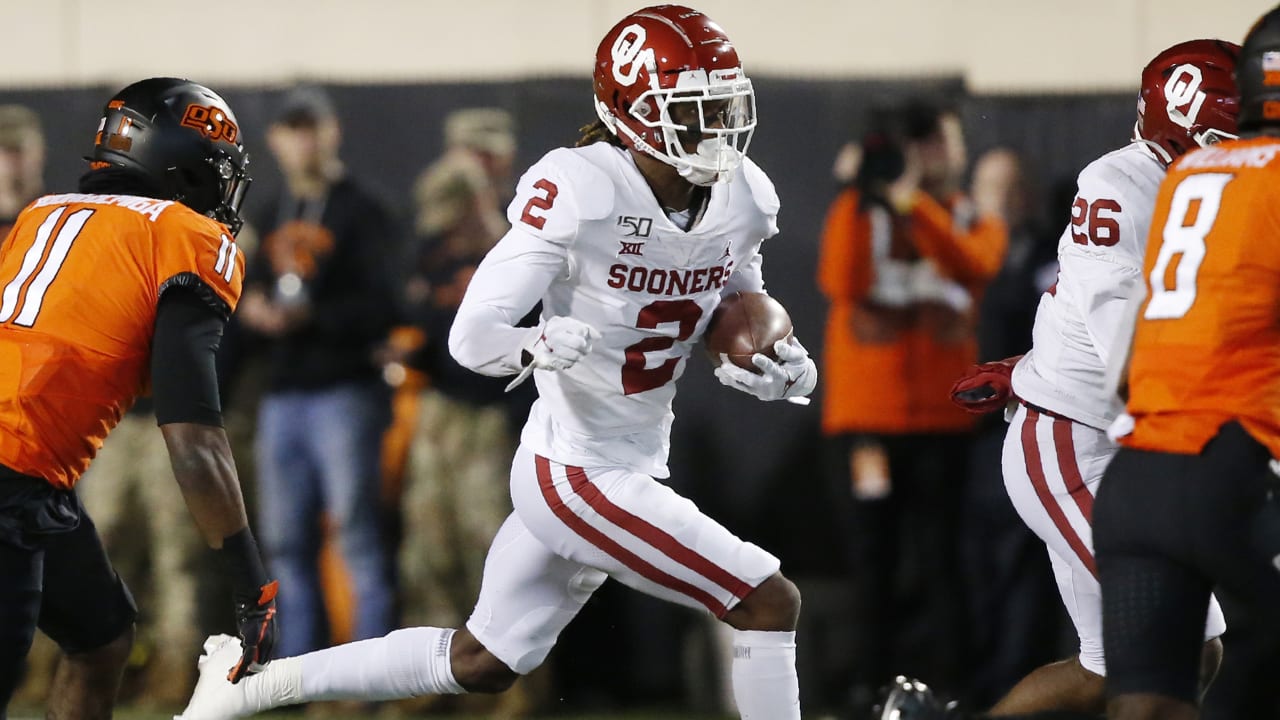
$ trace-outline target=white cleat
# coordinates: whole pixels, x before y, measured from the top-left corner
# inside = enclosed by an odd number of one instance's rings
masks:
[[[227,678],[230,671],[240,660],[242,651],[240,639],[226,635],[215,635],[207,638],[204,644],[204,653],[198,660],[199,678],[190,701],[182,713],[176,716],[174,720],[231,720],[248,715],[251,711],[245,692],[245,680],[234,686]]]

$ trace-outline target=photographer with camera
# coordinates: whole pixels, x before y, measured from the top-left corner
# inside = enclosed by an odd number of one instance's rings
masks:
[[[1007,244],[1007,230],[998,216],[982,216],[960,190],[967,157],[957,113],[915,101],[883,118],[863,140],[858,173],[829,209],[823,234],[817,282],[830,303],[826,336],[823,429],[830,442],[836,505],[841,508],[854,596],[854,678],[851,705],[869,707],[877,687],[891,679],[891,670],[909,668],[958,686],[966,645],[958,553],[960,508],[972,421],[948,401],[949,378],[976,361],[976,311],[984,288],[1000,269]]]

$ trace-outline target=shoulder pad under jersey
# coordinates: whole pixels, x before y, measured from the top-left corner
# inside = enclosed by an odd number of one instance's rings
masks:
[[[612,155],[617,153],[616,149],[604,143],[598,143],[582,148],[559,148],[548,153],[541,162],[553,162],[560,168],[566,182],[571,186],[579,216],[582,220],[592,220],[607,217],[613,209],[615,192],[614,183],[607,169]]]
[[[1080,172],[1077,183],[1080,195],[1121,195],[1117,200],[1144,201],[1154,203],[1155,192],[1166,171],[1156,159],[1137,142],[1109,153],[1093,161]]]
[[[773,183],[761,168],[748,157],[743,159],[741,170],[758,208],[765,214],[769,216],[776,216],[780,208],[780,201]]]

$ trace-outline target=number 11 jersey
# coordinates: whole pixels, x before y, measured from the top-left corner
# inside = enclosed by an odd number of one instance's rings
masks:
[[[529,334],[505,331],[540,299],[543,320],[562,315],[586,323],[601,333],[590,354],[567,371],[535,371],[539,396],[522,434],[522,441],[536,453],[561,463],[588,467],[619,466],[665,478],[675,385],[723,293],[735,290],[762,292],[760,244],[776,233],[777,195],[765,174],[747,158],[728,181],[712,185],[706,207],[690,228],[664,212],[627,150],[601,142],[582,148],[553,150],[524,174],[508,212],[512,228],[482,262],[471,282],[451,334],[450,347],[460,364],[490,375],[507,375],[520,370],[519,347]]]
[[[176,285],[194,289],[217,309],[229,315],[240,296],[244,260],[225,226],[176,202],[124,195],[69,194],[40,197],[20,214],[0,253],[0,465],[64,488],[72,488],[123,413],[149,385],[150,348],[160,294]]]

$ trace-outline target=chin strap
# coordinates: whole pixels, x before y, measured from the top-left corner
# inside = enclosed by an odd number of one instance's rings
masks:
[[[680,175],[695,185],[708,186],[722,180],[728,182],[732,177],[732,171],[741,165],[743,156],[737,149],[717,138],[708,138],[700,142],[695,153],[676,159],[675,165]],[[695,159],[703,161],[705,165],[694,165],[689,159]],[[714,166],[716,170],[709,169],[706,165]]]
[[[1133,141],[1144,144],[1166,168],[1172,164],[1173,160],[1172,156],[1162,147],[1156,143],[1142,137],[1139,130],[1138,122],[1135,121],[1133,136]]]
[[[704,169],[685,163],[680,163],[675,165],[680,176],[692,184],[703,187],[710,186],[716,183],[720,178],[721,173]]]

